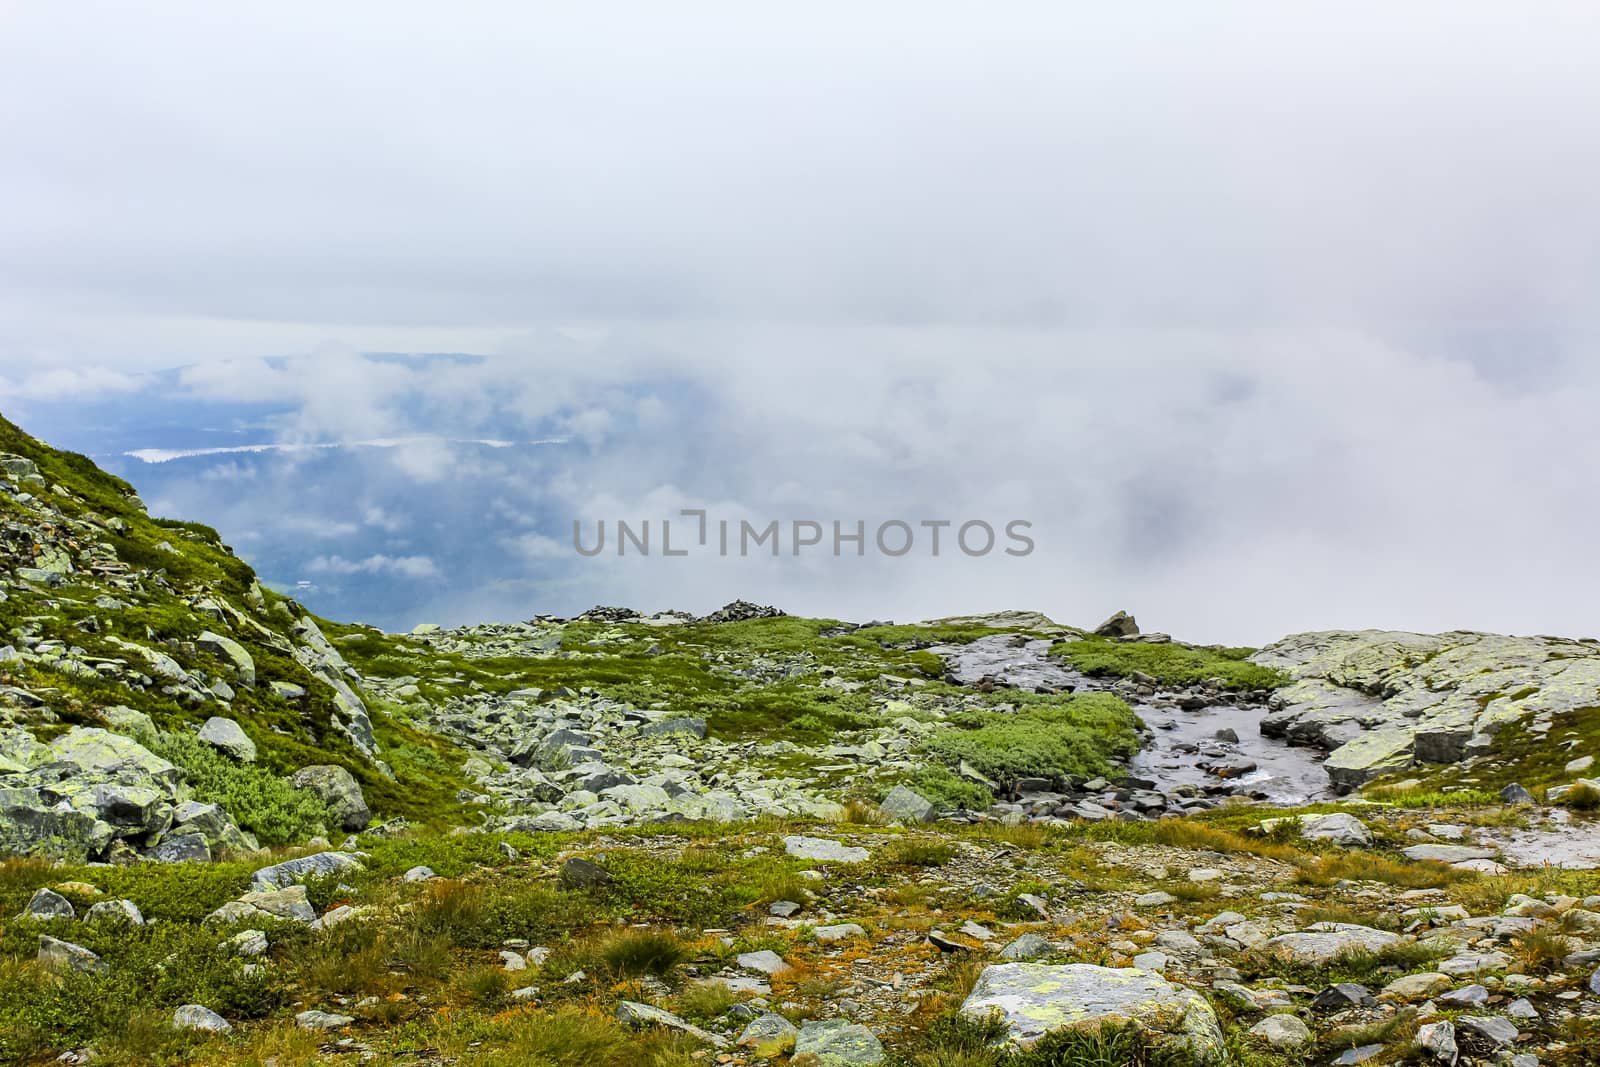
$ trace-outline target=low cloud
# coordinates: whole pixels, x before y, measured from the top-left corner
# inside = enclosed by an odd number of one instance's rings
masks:
[[[432,559],[424,556],[391,557],[379,554],[354,561],[336,555],[317,557],[307,562],[305,568],[309,573],[342,575],[365,574],[384,574],[411,579],[436,579],[444,576]]]

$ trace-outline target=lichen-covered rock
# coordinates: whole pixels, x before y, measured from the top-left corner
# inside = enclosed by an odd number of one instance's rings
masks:
[[[172,1024],[175,1029],[196,1031],[208,1033],[227,1033],[233,1030],[232,1025],[224,1018],[210,1009],[198,1004],[182,1005],[174,1011]]]
[[[0,772],[0,853],[32,854],[77,861],[101,859],[115,841],[124,841],[140,849],[171,828],[179,774],[178,769],[131,739],[99,728],[74,727],[44,747],[14,731],[0,739],[8,769]]]
[[[163,863],[203,863],[210,862],[212,858],[210,847],[205,836],[199,833],[187,833],[167,837],[148,852],[148,857],[156,862]]]
[[[638,1029],[658,1027],[682,1033],[718,1048],[725,1048],[728,1043],[727,1039],[703,1030],[675,1015],[660,1008],[638,1002],[624,1000],[619,1002],[616,1012],[617,1019],[627,1026]]]
[[[903,785],[896,785],[884,798],[879,807],[884,814],[895,820],[906,823],[919,823],[931,821],[935,814],[935,807],[933,803],[913,790]]]
[[[799,1030],[784,1016],[768,1012],[752,1020],[741,1033],[737,1041],[738,1047],[751,1049],[758,1058],[770,1059],[791,1052],[794,1048]]]
[[[1314,924],[1303,931],[1281,935],[1267,940],[1264,950],[1291,962],[1318,964],[1325,963],[1343,953],[1357,951],[1374,953],[1400,943],[1402,938],[1394,933],[1354,924],[1325,922]]]
[[[342,829],[353,832],[363,830],[370,823],[372,815],[358,782],[346,768],[335,765],[318,765],[302,768],[293,775],[291,781],[295,788],[309,791],[325,804]]]
[[[805,1021],[795,1037],[794,1058],[811,1057],[805,1061],[818,1067],[874,1067],[887,1061],[885,1052],[877,1037],[867,1027],[841,1019]]]
[[[132,739],[97,727],[74,727],[49,745],[53,761],[73,764],[86,773],[104,773],[130,769],[142,776],[163,784],[176,786],[181,774],[174,765],[149,751]]]
[[[143,926],[145,921],[138,907],[131,900],[117,899],[108,901],[101,901],[94,904],[89,908],[84,917],[85,923],[110,923],[131,926]]]
[[[252,887],[258,891],[281,889],[312,879],[362,870],[360,858],[350,853],[336,852],[322,852],[286,861],[257,870],[252,877]]]
[[[198,834],[202,836],[213,851],[224,848],[245,851],[258,848],[257,842],[239,828],[230,815],[218,805],[186,800],[177,807],[174,816],[175,826],[172,831],[173,835]]]
[[[1056,966],[1027,963],[1010,963],[985,968],[960,1011],[977,1020],[997,1012],[1007,1028],[1007,1041],[1022,1047],[1030,1046],[1046,1034],[1056,1030],[1098,1028],[1108,1025],[1138,1024],[1158,1045],[1181,1047],[1202,1062],[1216,1062],[1223,1056],[1223,1037],[1215,1011],[1198,992],[1170,983],[1163,976],[1134,968],[1111,968],[1082,964]]]
[[[240,643],[231,638],[207,630],[200,635],[195,642],[198,647],[215,655],[231,669],[239,682],[247,688],[254,688],[256,684],[256,667],[252,656]]]
[[[19,917],[40,921],[46,921],[54,919],[73,919],[77,916],[73,905],[62,895],[46,887],[41,887],[32,896]]]
[[[1513,637],[1466,632],[1431,635],[1384,631],[1331,631],[1291,635],[1257,652],[1250,661],[1289,672],[1293,682],[1273,695],[1274,712],[1262,720],[1262,733],[1331,750],[1327,768],[1337,788],[1354,789],[1379,774],[1409,767],[1413,762],[1450,763],[1487,748],[1496,732],[1508,723],[1600,705],[1600,645],[1550,637]]]
[[[248,892],[237,900],[223,905],[206,918],[206,923],[218,925],[230,925],[276,919],[308,925],[316,921],[317,915],[309,900],[305,885],[292,885],[283,889]]]
[[[109,969],[100,956],[83,946],[40,934],[37,961],[44,969],[57,973],[79,972],[89,974],[105,974]]]
[[[787,854],[797,858],[819,862],[859,863],[867,861],[871,854],[866,848],[845,845],[834,840],[797,836],[788,836],[783,839]]]
[[[198,739],[237,761],[244,763],[253,763],[257,756],[257,747],[236,720],[215,716],[208,719],[197,734]]]

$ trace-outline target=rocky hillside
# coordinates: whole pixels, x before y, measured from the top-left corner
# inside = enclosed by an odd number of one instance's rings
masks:
[[[1184,645],[1119,614],[1088,631],[1024,611],[906,625],[803,619],[739,601],[706,617],[599,607],[578,617],[396,634],[320,619],[268,588],[204,525],[150,518],[131,486],[0,421],[0,855],[0,1060],[5,1063],[414,1063],[1021,1067],[1088,1064],[1589,1063],[1600,1042],[1600,834],[1584,813],[1600,800],[1588,773],[1600,687],[1594,642],[1369,632],[1296,635],[1260,650]]]

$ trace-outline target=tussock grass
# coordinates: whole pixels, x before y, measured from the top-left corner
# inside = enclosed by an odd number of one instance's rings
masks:
[[[1403,941],[1374,952],[1360,949],[1348,950],[1320,963],[1292,961],[1279,952],[1265,946],[1247,952],[1240,959],[1239,969],[1249,978],[1274,977],[1301,984],[1313,985],[1346,981],[1370,984],[1388,975],[1410,973],[1441,958],[1446,954],[1445,946],[1424,942]]]
[[[723,982],[715,979],[690,983],[678,994],[677,1001],[678,1014],[690,1019],[707,1021],[722,1017],[741,999]]]
[[[603,938],[595,948],[595,959],[614,975],[629,977],[648,975],[664,977],[692,956],[692,948],[673,932],[656,930],[626,930]]]
[[[1297,848],[1268,837],[1254,837],[1186,819],[1159,820],[1154,826],[1153,838],[1158,843],[1184,848],[1213,851],[1225,854],[1242,853],[1289,862],[1302,859],[1304,854]]]
[[[895,866],[928,867],[940,867],[950,862],[955,857],[955,848],[948,842],[915,838],[899,838],[880,853],[881,862]]]
[[[1025,1051],[1004,1046],[1005,1025],[996,1018],[973,1019],[951,1012],[935,1020],[922,1036],[918,1047],[909,1058],[910,1067],[1197,1067],[1196,1057],[1184,1050],[1157,1048],[1137,1024],[1062,1030],[1046,1035]]]
[[[1397,933],[1403,922],[1397,912],[1388,911],[1359,910],[1331,904],[1319,904],[1303,907],[1296,913],[1296,921],[1302,928],[1321,922],[1361,925]]]
[[[1592,811],[1600,809],[1600,790],[1586,784],[1578,784],[1569,789],[1563,794],[1558,802],[1563,807],[1577,811]]]
[[[1459,871],[1445,864],[1428,861],[1397,861],[1371,852],[1347,851],[1304,862],[1295,875],[1295,882],[1303,885],[1328,886],[1342,880],[1378,882],[1409,888],[1440,888],[1472,879],[1471,872]]]

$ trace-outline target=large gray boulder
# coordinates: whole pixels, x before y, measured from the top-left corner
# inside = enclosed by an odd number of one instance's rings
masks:
[[[297,770],[290,780],[295,788],[309,791],[325,804],[342,829],[354,832],[365,829],[370,822],[372,815],[359,784],[351,773],[343,767],[335,765],[316,765]]]
[[[252,888],[258,891],[281,889],[310,880],[360,871],[364,869],[359,857],[344,852],[322,852],[290,860],[257,870],[252,877]]]
[[[34,461],[20,455],[9,453],[0,453],[0,473],[11,480],[19,482],[26,482],[40,477],[40,473]]]
[[[1558,716],[1600,704],[1600,645],[1550,637],[1513,637],[1467,632],[1432,635],[1387,631],[1330,631],[1291,635],[1253,654],[1252,662],[1286,671],[1293,681],[1273,695],[1274,711],[1261,721],[1262,733],[1330,750],[1327,770],[1337,788],[1351,790],[1379,775],[1406,769],[1415,762],[1450,763],[1488,749],[1495,734],[1507,724],[1538,716]]]
[[[1323,922],[1313,924],[1304,931],[1280,935],[1267,941],[1263,950],[1291,962],[1299,963],[1324,964],[1343,954],[1355,952],[1376,953],[1400,943],[1403,938],[1393,933],[1355,924]]]
[[[1090,1029],[1131,1024],[1139,1026],[1158,1047],[1180,1048],[1202,1063],[1220,1062],[1225,1055],[1223,1034],[1216,1014],[1202,995],[1167,981],[1161,975],[1135,968],[1111,968],[1082,964],[1056,966],[1028,963],[1010,963],[985,968],[962,1007],[961,1014],[979,1020],[995,1014],[1006,1024],[1008,1043],[1027,1048],[1048,1033],[1065,1029]]]
[[[1129,637],[1136,636],[1141,632],[1133,616],[1124,611],[1119,610],[1095,628],[1094,633],[1099,636],[1112,637]]]
[[[124,841],[140,849],[171,829],[180,771],[132,739],[98,728],[75,727],[45,746],[14,730],[0,737],[0,852],[42,855],[77,861],[102,858],[115,841]]]
[[[832,840],[793,835],[783,838],[786,854],[797,858],[818,862],[858,863],[870,859],[870,852],[866,848],[846,845]]]
[[[198,732],[198,739],[237,761],[244,763],[253,763],[257,757],[257,747],[236,720],[223,717],[210,717]]]
[[[238,681],[247,688],[254,688],[257,680],[256,667],[252,656],[241,644],[233,639],[207,630],[196,639],[196,646],[215,655],[231,670]]]
[[[55,919],[74,919],[77,913],[69,900],[47,887],[41,887],[33,895],[21,914],[20,918],[44,921]]]
[[[309,900],[305,885],[292,885],[283,889],[248,892],[237,900],[223,905],[206,918],[206,923],[216,925],[232,925],[276,919],[308,926],[316,920],[316,913]]]
[[[807,1063],[815,1063],[817,1067],[875,1067],[886,1062],[886,1054],[879,1040],[867,1027],[841,1019],[811,1020],[804,1022],[795,1038],[794,1059],[799,1060],[803,1057],[813,1057]]]
[[[1322,814],[1308,814],[1293,818],[1275,818],[1262,821],[1257,828],[1264,833],[1269,833],[1283,825],[1297,824],[1300,836],[1308,840],[1323,840],[1345,847],[1367,847],[1372,840],[1369,828],[1352,814],[1341,812]]]
[[[200,834],[212,850],[229,849],[240,851],[253,851],[258,847],[258,843],[238,827],[229,813],[218,805],[193,801],[185,801],[177,806],[174,816],[175,826],[172,831],[172,835]]]
[[[37,961],[45,970],[60,974],[75,972],[90,974],[105,974],[109,968],[97,954],[82,946],[40,934]]]
[[[903,785],[896,785],[884,798],[879,806],[881,811],[891,818],[904,823],[920,823],[930,821],[935,816],[935,805],[917,792]]]
[[[97,727],[74,727],[49,745],[52,761],[73,764],[83,773],[131,772],[130,777],[149,779],[154,782],[175,787],[182,775],[173,764],[157,756],[132,739]]]
[[[175,1029],[196,1031],[208,1033],[227,1033],[232,1031],[233,1027],[226,1019],[210,1009],[198,1004],[182,1005],[174,1011],[172,1024]]]

